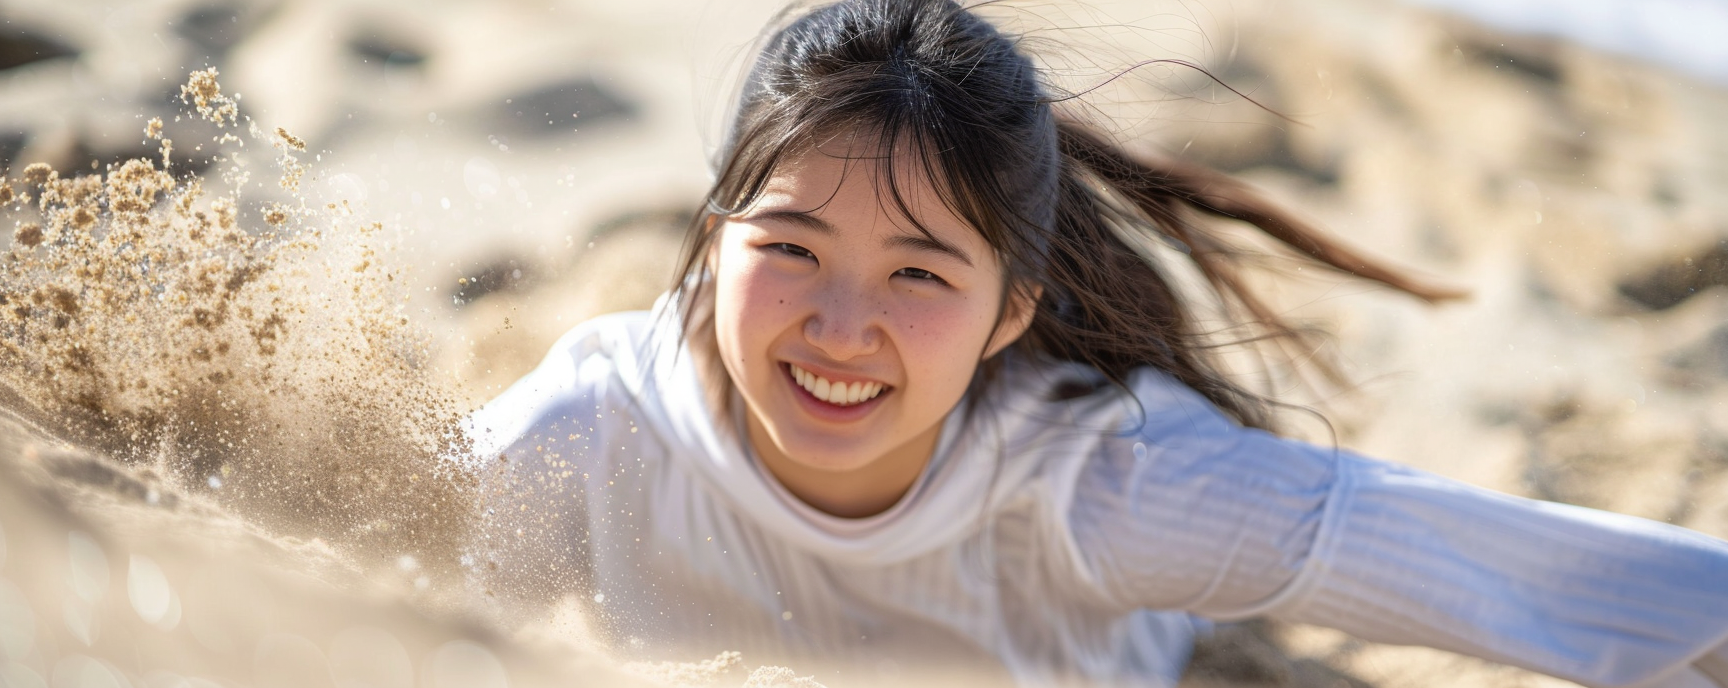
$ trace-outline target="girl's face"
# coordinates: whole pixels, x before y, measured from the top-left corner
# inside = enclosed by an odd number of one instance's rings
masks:
[[[1004,277],[995,252],[975,230],[945,207],[923,174],[909,170],[896,176],[908,207],[932,236],[927,237],[895,208],[886,189],[879,190],[877,163],[817,149],[781,166],[755,204],[725,222],[714,253],[716,336],[723,363],[746,403],[752,439],[759,453],[773,452],[802,467],[835,472],[855,471],[891,453],[925,452],[917,461],[927,460],[943,419],[964,394],[979,362],[1016,339],[1031,320],[1031,309],[1002,321]]]

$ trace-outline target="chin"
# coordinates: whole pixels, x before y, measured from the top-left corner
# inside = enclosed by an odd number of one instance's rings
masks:
[[[777,432],[771,429],[769,433],[778,448],[789,460],[807,468],[839,473],[853,471],[863,468],[885,454],[887,450],[883,448],[863,446],[862,443],[811,431]]]

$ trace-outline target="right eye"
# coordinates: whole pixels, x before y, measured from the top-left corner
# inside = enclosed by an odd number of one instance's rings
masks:
[[[808,250],[795,244],[787,243],[778,243],[768,244],[765,248],[791,256],[815,260],[814,254]]]

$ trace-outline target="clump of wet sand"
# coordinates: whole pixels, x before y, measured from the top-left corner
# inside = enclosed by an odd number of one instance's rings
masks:
[[[161,140],[163,160],[131,159],[93,174],[71,174],[38,163],[0,184],[1,209],[13,226],[12,248],[0,257],[0,394],[53,433],[204,495],[282,534],[327,540],[365,567],[388,567],[405,555],[419,562],[416,584],[425,589],[440,575],[453,576],[473,505],[467,478],[445,459],[462,451],[459,397],[428,366],[428,340],[407,315],[402,271],[381,257],[391,249],[382,224],[361,220],[345,205],[249,204],[239,191],[247,181],[246,140],[228,133],[212,143],[225,148],[226,189],[206,189],[207,180],[172,168],[159,120],[150,121],[144,134]],[[222,94],[215,69],[194,73],[181,92],[202,118],[225,127],[241,126],[237,100]],[[296,158],[306,144],[283,129],[264,137],[253,128],[251,140],[276,147],[283,186],[293,192],[307,165]]]

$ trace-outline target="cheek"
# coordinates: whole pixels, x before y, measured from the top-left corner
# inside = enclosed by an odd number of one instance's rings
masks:
[[[771,339],[784,329],[791,316],[791,305],[785,294],[796,293],[784,275],[778,274],[748,251],[734,245],[726,245],[721,249],[715,274],[715,321],[721,352],[735,375],[743,372],[735,368],[741,363],[750,361],[752,352],[760,353]]]
[[[976,302],[972,298],[902,306],[894,327],[909,368],[915,369],[942,389],[962,389],[970,380],[994,323],[995,313],[991,304]]]
[[[896,328],[901,338],[918,342],[926,347],[948,350],[981,350],[994,322],[995,314],[994,308],[983,300],[970,297],[957,297],[927,301],[905,300],[896,309]]]

